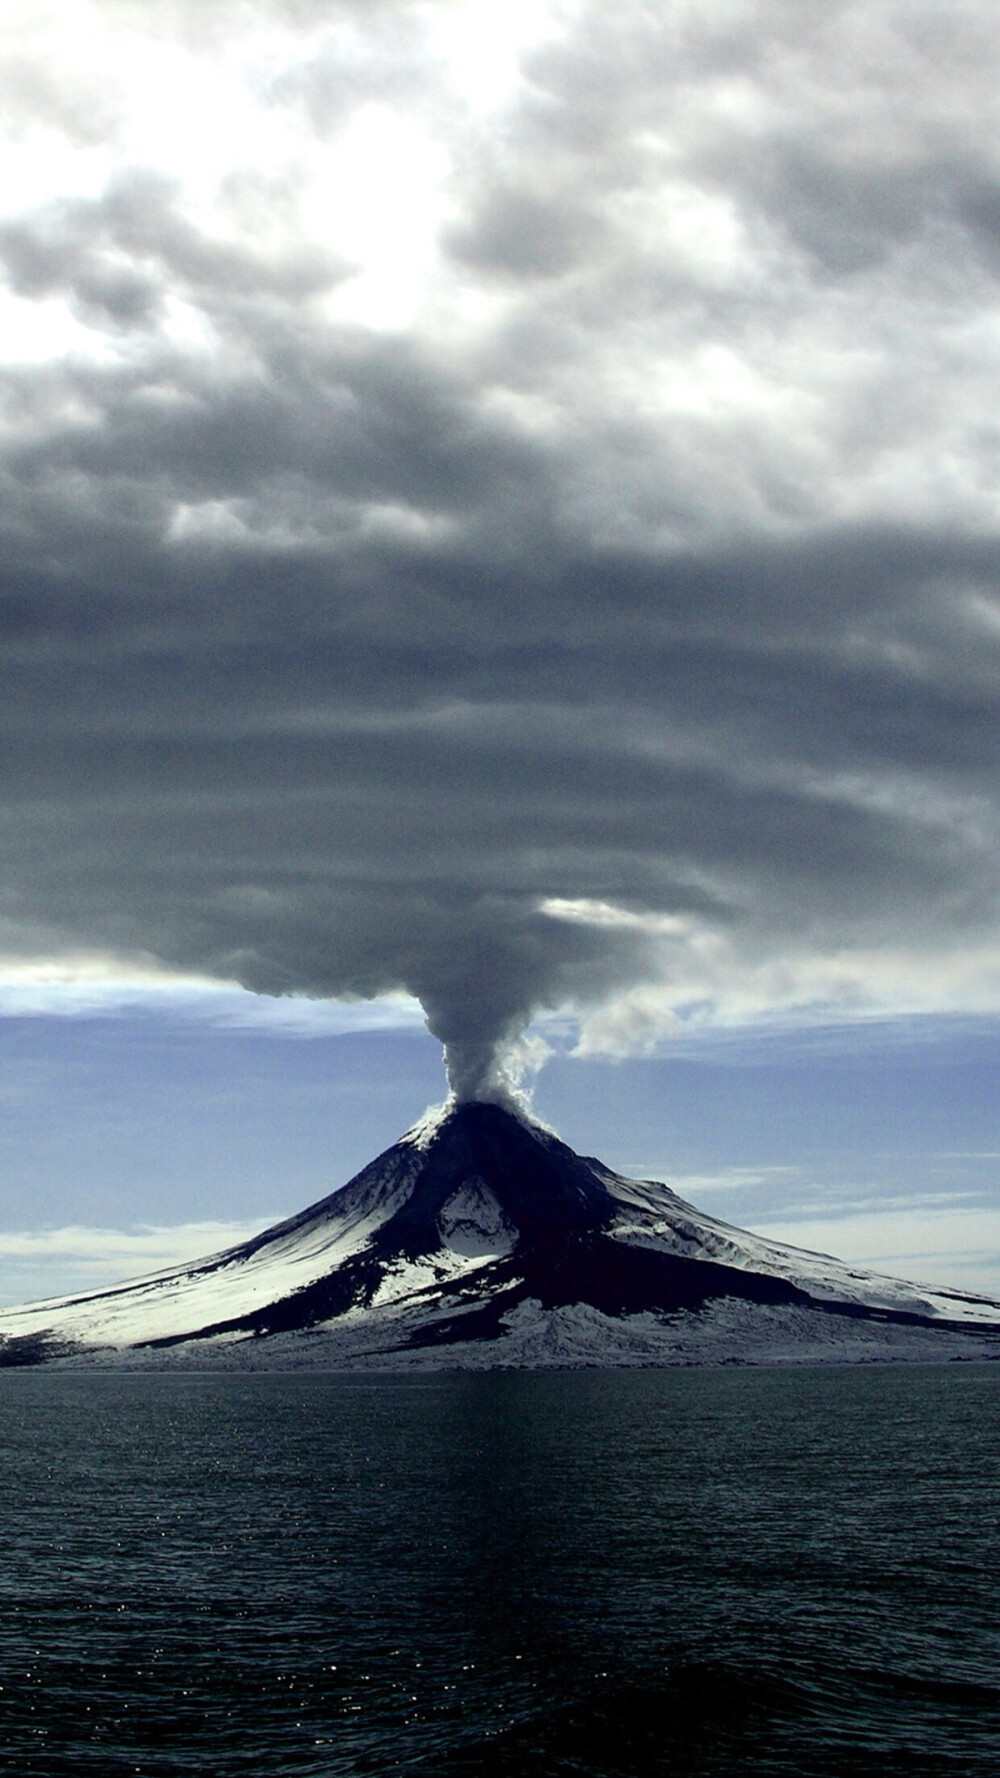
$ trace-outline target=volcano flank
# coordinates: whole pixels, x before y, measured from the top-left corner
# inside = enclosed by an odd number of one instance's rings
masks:
[[[156,1367],[371,1368],[830,1362],[1000,1356],[1000,1302],[952,1290],[913,1285],[763,1239],[704,1215],[660,1183],[623,1178],[595,1159],[581,1157],[544,1127],[498,1104],[469,1101],[432,1112],[339,1191],[241,1245],[193,1264],[98,1292],[0,1312],[0,1365],[43,1363]]]

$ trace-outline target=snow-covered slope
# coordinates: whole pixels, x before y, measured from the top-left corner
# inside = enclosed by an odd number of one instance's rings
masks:
[[[657,1182],[626,1180],[597,1161],[582,1158],[542,1127],[497,1106],[477,1103],[441,1107],[333,1195],[237,1248],[112,1289],[0,1312],[0,1365],[48,1362],[199,1366],[444,1366],[769,1362],[1000,1355],[1000,1303],[982,1297],[909,1284],[759,1238],[703,1214]]]

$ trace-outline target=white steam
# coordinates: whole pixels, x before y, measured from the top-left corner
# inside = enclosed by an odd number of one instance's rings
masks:
[[[453,1040],[445,1044],[445,1065],[450,1090],[457,1104],[473,1101],[493,1103],[519,1111],[529,1110],[534,1079],[552,1051],[550,1045],[539,1035],[507,1030],[495,1039]]]

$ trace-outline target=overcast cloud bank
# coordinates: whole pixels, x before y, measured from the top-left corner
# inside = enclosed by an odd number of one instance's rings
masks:
[[[7,165],[0,230],[4,340],[0,611],[4,672],[0,942],[10,960],[89,956],[243,984],[266,995],[419,997],[460,1094],[505,1093],[505,1052],[537,1010],[576,1009],[589,1053],[648,1048],[680,1017],[746,1017],[770,1010],[996,1010],[1000,1003],[996,743],[1000,638],[997,377],[1000,186],[996,18],[985,4],[488,5],[78,3],[11,7],[2,26]]]

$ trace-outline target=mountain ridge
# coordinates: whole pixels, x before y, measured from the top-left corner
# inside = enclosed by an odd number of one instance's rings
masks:
[[[0,1366],[24,1363],[229,1366],[451,1365],[484,1369],[493,1365],[847,1362],[881,1357],[1000,1356],[1000,1304],[987,1297],[907,1283],[755,1236],[697,1210],[659,1182],[629,1180],[593,1157],[583,1157],[527,1115],[490,1102],[473,1101],[437,1107],[339,1189],[239,1245],[192,1263],[107,1289],[0,1311]]]

